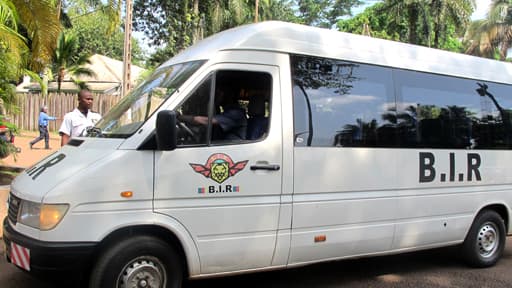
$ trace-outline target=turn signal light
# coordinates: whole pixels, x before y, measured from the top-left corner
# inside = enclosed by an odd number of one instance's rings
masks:
[[[314,237],[314,242],[316,243],[321,242],[325,242],[326,240],[326,235],[319,235]]]
[[[120,193],[121,197],[126,198],[131,198],[133,196],[133,192],[131,191],[124,191]]]

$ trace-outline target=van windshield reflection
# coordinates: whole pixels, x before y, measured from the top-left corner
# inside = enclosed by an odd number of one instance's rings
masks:
[[[171,97],[178,88],[196,71],[200,68],[204,61],[194,61],[168,66],[162,66],[156,69],[154,73],[150,76],[141,84],[126,96],[107,113],[96,125],[94,130],[87,134],[88,137],[97,137],[126,138],[136,132],[143,124],[167,99]]]

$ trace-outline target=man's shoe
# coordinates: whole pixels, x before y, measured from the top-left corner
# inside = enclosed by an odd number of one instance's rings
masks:
[[[31,143],[29,143],[30,150],[31,149],[33,149],[33,146],[32,148],[33,144]]]
[[[51,147],[45,147],[46,150],[51,150]]]

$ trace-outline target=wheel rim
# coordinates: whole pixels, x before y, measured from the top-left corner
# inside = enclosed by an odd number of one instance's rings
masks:
[[[482,257],[486,258],[491,257],[494,255],[498,248],[500,243],[499,235],[499,231],[497,227],[494,223],[488,222],[482,225],[477,236],[477,248],[479,249],[479,253]]]
[[[121,288],[164,288],[167,282],[167,275],[163,264],[157,258],[150,256],[142,256],[134,259],[125,266],[118,277],[117,283],[116,287]]]

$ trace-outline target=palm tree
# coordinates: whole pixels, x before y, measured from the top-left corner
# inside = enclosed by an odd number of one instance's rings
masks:
[[[383,7],[381,10],[389,15],[391,22],[396,27],[401,27],[404,22],[407,23],[407,43],[418,44],[439,48],[442,44],[442,39],[443,35],[447,35],[448,28],[452,25],[456,27],[465,27],[475,6],[475,0],[432,0],[428,1],[424,0],[385,0]]]
[[[15,92],[15,88],[12,83],[17,81],[20,76],[24,62],[23,61],[23,56],[27,53],[28,49],[25,38],[17,32],[17,18],[18,18],[15,7],[12,3],[0,0],[0,100],[7,106],[14,102]],[[6,112],[1,110],[0,114],[4,114]]]
[[[25,64],[24,60],[28,50],[26,39],[18,33],[18,23],[19,19],[16,8],[12,2],[5,0],[0,0],[0,124],[8,127],[11,133],[15,133],[17,129],[16,126],[6,121],[6,110],[11,111],[15,111],[15,85],[24,69],[23,68]],[[16,157],[17,148],[11,143],[6,141],[0,141],[0,158],[4,158],[12,153]]]
[[[62,81],[63,81],[66,72],[74,76],[79,76],[84,75],[89,76],[93,76],[94,72],[90,69],[83,66],[83,65],[91,63],[87,56],[78,56],[78,42],[76,37],[72,35],[66,35],[62,32],[58,41],[57,47],[54,53],[53,62],[53,72],[57,80],[58,92],[60,93]]]
[[[494,58],[496,50],[499,54],[499,59],[503,61],[506,57],[508,48],[511,47],[512,39],[512,1],[508,0],[494,0],[491,4],[490,10],[486,19],[473,22],[466,33],[466,40],[469,40],[470,44],[465,53],[491,58]]]
[[[396,26],[400,26],[400,22],[406,20],[408,29],[407,33],[408,43],[415,44],[420,44],[420,39],[418,33],[419,28],[422,27],[427,30],[425,34],[430,35],[430,27],[427,23],[426,19],[428,19],[428,6],[426,1],[418,0],[386,0],[384,5],[382,11],[386,13],[391,17],[390,19]]]
[[[211,34],[221,31],[227,28],[236,26],[245,23],[248,8],[245,0],[230,0],[226,1],[220,0],[214,0],[211,7],[210,7],[208,15],[212,25],[212,29]]]
[[[9,51],[13,53],[17,53],[21,59],[22,52],[27,49],[26,40],[23,36],[18,33],[17,22],[18,16],[15,7],[9,2],[0,1],[0,43],[2,43],[2,47],[6,47]]]
[[[28,45],[30,50],[29,63],[29,67],[32,71],[39,72],[43,70],[51,61],[53,52],[55,48],[58,36],[61,30],[60,22],[57,17],[57,12],[55,7],[51,0],[26,1],[24,0],[3,0],[3,2],[11,3],[16,9],[19,23],[24,27],[28,41]]]
[[[434,38],[433,43],[433,47],[440,48],[441,37],[447,34],[447,24],[452,24],[456,27],[466,27],[468,23],[472,13],[476,7],[475,0],[432,0],[430,6],[430,14],[433,18],[433,34]]]

